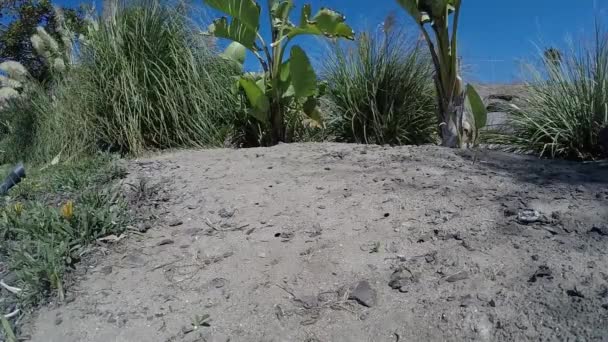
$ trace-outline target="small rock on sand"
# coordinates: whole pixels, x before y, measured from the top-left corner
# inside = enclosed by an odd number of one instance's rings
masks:
[[[468,272],[464,271],[461,271],[446,278],[446,281],[449,282],[455,282],[468,279],[469,277],[469,276]]]
[[[367,307],[371,307],[375,306],[377,300],[377,296],[375,291],[370,285],[368,281],[360,281],[352,288],[349,297],[350,300],[355,300],[362,305]]]

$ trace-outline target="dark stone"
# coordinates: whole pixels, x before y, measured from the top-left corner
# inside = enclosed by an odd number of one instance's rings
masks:
[[[472,306],[475,304],[475,300],[470,294],[462,297],[461,296],[460,302],[460,306],[463,307],[467,307]]]
[[[173,219],[175,220],[171,220],[168,224],[170,227],[174,227],[179,226],[183,224],[183,221],[179,219]]]
[[[397,270],[391,275],[389,285],[391,288],[401,290],[399,289],[403,288],[412,283],[412,280],[413,276],[409,270],[404,269],[400,269],[398,270]]]
[[[468,279],[469,277],[469,276],[468,272],[464,271],[461,271],[446,278],[445,280],[448,282],[455,282]]]
[[[223,208],[219,210],[218,214],[220,217],[225,219],[233,217],[236,211],[237,210],[232,210],[228,211],[227,209]]]
[[[608,226],[604,226],[606,225],[599,227],[595,226],[588,232],[598,234],[601,236],[608,236]]]
[[[539,278],[545,278],[550,280],[553,279],[552,272],[549,267],[545,265],[541,265],[535,273],[536,274],[532,275],[528,281],[530,283],[535,283],[538,279]]]
[[[575,288],[571,290],[567,290],[566,293],[568,296],[572,297],[585,298],[585,297],[575,286]]]
[[[165,240],[161,240],[157,245],[157,246],[161,246],[174,244],[174,241],[171,239],[163,239]]]
[[[223,278],[216,278],[211,281],[211,285],[216,288],[222,288],[227,284],[227,280]]]
[[[495,100],[511,101],[517,96],[506,94],[492,94],[490,95],[489,95],[488,99]]]
[[[372,307],[376,305],[377,297],[375,290],[371,287],[368,281],[361,281],[355,285],[351,291],[349,295],[349,300],[355,300],[362,305],[368,307]]]
[[[106,266],[102,268],[100,272],[105,275],[108,275],[112,273],[113,269],[113,267],[111,266]]]

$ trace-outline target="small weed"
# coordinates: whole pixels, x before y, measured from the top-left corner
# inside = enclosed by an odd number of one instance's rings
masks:
[[[370,254],[377,253],[379,253],[380,252],[381,244],[380,242],[375,242],[372,249],[370,250]]]
[[[197,329],[201,327],[210,327],[210,315],[206,314],[204,314],[200,316],[196,315],[193,320],[192,325],[194,329]]]

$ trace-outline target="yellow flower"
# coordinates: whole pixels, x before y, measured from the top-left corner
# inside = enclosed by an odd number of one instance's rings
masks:
[[[67,220],[70,220],[73,216],[74,208],[74,204],[72,200],[69,200],[68,202],[61,207],[61,216]]]
[[[14,208],[15,212],[18,216],[20,216],[24,209],[24,205],[20,202],[18,202],[14,204]]]

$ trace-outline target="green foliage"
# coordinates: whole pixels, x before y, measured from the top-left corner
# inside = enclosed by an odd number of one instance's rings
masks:
[[[512,132],[491,132],[485,139],[491,143],[506,145],[508,150],[520,152],[533,152],[543,157],[564,158],[582,160],[589,160],[600,158],[602,154],[599,141],[599,132],[604,127],[608,127],[608,42],[606,38],[607,32],[598,25],[593,40],[589,43],[582,43],[578,46],[574,46],[560,55],[560,62],[556,63],[555,54],[540,54],[541,62],[537,67],[532,64],[527,65],[526,73],[530,77],[526,88],[527,94],[520,106],[509,106],[504,109],[508,113],[507,126],[512,128]]]
[[[7,260],[10,272],[16,276],[16,283],[10,285],[23,289],[19,296],[19,307],[23,313],[49,295],[56,295],[62,300],[65,287],[65,275],[85,253],[89,245],[99,238],[112,234],[120,234],[128,224],[125,203],[118,191],[112,184],[116,179],[124,176],[124,169],[107,156],[98,156],[73,163],[56,165],[41,171],[39,167],[27,165],[28,177],[11,191],[10,197],[5,197],[0,213],[0,258]],[[6,303],[0,303],[0,312],[7,312]]]
[[[481,112],[472,112],[467,119],[473,121],[477,118],[482,120],[487,114],[484,106],[479,106],[477,93],[473,87],[469,86],[465,92],[459,73],[459,62],[457,38],[459,19],[462,0],[396,0],[409,13],[419,27],[429,47],[436,73],[435,79],[438,101],[438,117],[441,129],[442,145],[452,147],[460,147],[465,142],[463,124],[465,120],[463,113],[466,106],[470,110]],[[476,97],[469,105],[465,105],[465,98],[468,94]],[[434,41],[426,28],[427,24],[431,25],[435,36]],[[480,128],[480,123],[474,123],[473,127]],[[450,14],[454,15],[450,22]],[[475,131],[474,138],[479,134]]]
[[[0,111],[0,162],[9,162],[26,161],[40,163],[48,162],[56,156],[61,153],[64,158],[71,158],[77,155],[85,155],[95,151],[95,128],[84,114],[88,113],[87,103],[82,100],[79,92],[82,88],[76,78],[57,81],[53,88],[48,90],[36,82],[28,83],[27,91],[23,95],[8,102],[4,109]]]
[[[36,82],[28,82],[28,89],[20,97],[10,101],[0,113],[0,160],[5,162],[26,161],[41,163],[48,162],[59,154],[65,159],[90,154],[101,149],[136,154],[148,149],[188,146],[222,146],[238,113],[240,100],[231,93],[233,84],[229,76],[239,74],[236,68],[215,55],[184,17],[174,8],[161,6],[155,1],[150,4],[143,3],[122,8],[113,22],[89,25],[90,32],[87,39],[81,41],[79,63],[72,66],[48,88]]]
[[[310,4],[302,7],[299,24],[291,23],[290,15],[294,7],[293,0],[267,0],[267,9],[269,17],[271,36],[267,43],[260,33],[261,6],[253,0],[203,0],[207,5],[229,16],[216,19],[209,28],[209,34],[234,41],[223,54],[230,60],[243,64],[245,49],[250,51],[256,56],[264,71],[256,80],[245,74],[237,83],[245,93],[250,105],[249,112],[258,121],[256,130],[262,135],[270,128],[271,134],[269,139],[263,137],[259,140],[264,144],[275,144],[286,139],[288,135],[285,128],[285,119],[289,108],[301,110],[311,118],[321,120],[317,108],[318,99],[322,94],[318,86],[317,77],[305,52],[297,45],[292,46],[287,59],[286,50],[293,38],[302,35],[320,35],[332,38],[341,38],[354,39],[353,30],[345,23],[345,18],[337,12],[326,8],[322,9],[313,16]]]
[[[7,342],[17,342],[17,339],[13,331],[13,329],[10,323],[4,316],[4,314],[0,315],[0,322],[3,329],[4,337],[5,337]]]
[[[100,24],[99,29],[90,33],[83,48],[82,65],[76,79],[78,100],[87,104],[83,120],[95,128],[94,134],[101,146],[135,154],[140,153],[146,149],[179,147],[184,146],[221,146],[226,135],[225,127],[233,121],[235,113],[238,109],[238,99],[231,94],[232,84],[230,76],[239,73],[234,67],[215,55],[185,17],[175,9],[151,0],[141,4],[129,6],[119,9],[115,20]]]
[[[58,42],[60,48],[65,49],[64,42],[60,33],[62,28],[68,28],[76,34],[85,33],[84,10],[66,8],[62,10],[62,15],[59,19],[51,0],[3,0],[0,4],[0,21],[8,23],[5,25],[0,23],[0,62],[11,60],[19,62],[29,71],[33,78],[43,83],[51,79],[50,66],[43,57],[36,53],[30,38],[36,33],[37,27],[41,27]]]
[[[361,34],[355,43],[346,45],[333,44],[330,56],[326,58],[323,77],[328,81],[327,96],[336,105],[328,121],[329,130],[339,141],[361,143],[398,145],[431,143],[436,141],[435,100],[434,87],[431,80],[433,69],[429,56],[423,52],[421,46],[406,35],[404,31],[388,28],[382,33],[369,32]]]

